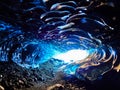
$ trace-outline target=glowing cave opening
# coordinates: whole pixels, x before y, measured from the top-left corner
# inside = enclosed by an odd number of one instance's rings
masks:
[[[72,62],[79,61],[77,60],[82,60],[88,57],[89,53],[87,50],[73,49],[75,50],[70,50],[66,52],[55,55],[54,58],[57,59],[62,60],[67,63]]]

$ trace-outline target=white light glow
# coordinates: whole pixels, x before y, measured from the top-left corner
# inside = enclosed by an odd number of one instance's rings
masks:
[[[71,50],[67,52],[59,54],[53,57],[56,59],[63,60],[65,62],[73,62],[84,59],[89,55],[89,52],[86,50],[82,50],[79,49],[75,50]]]

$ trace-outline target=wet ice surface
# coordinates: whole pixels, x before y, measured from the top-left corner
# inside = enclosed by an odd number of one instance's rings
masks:
[[[27,88],[35,85],[38,90],[46,90],[46,86],[51,86],[47,89],[57,88],[56,89],[75,90],[82,90],[86,89],[93,90],[97,87],[102,83],[104,83],[99,87],[104,87],[108,83],[110,87],[119,86],[116,82],[120,80],[115,78],[119,74],[114,71],[114,66],[117,59],[117,55],[114,48],[119,51],[119,24],[117,23],[118,19],[117,15],[113,14],[114,8],[117,7],[118,3],[109,2],[109,3],[97,2],[99,1],[92,2],[88,0],[79,2],[70,1],[66,2],[60,1],[56,1],[51,2],[50,0],[43,0],[46,7],[40,6],[38,0],[36,3],[31,0],[29,1],[23,0],[19,0],[21,1],[12,2],[6,5],[5,1],[0,1],[0,11],[4,11],[0,13],[0,19],[11,24],[0,21],[0,59],[1,63],[0,68],[0,87],[5,87],[5,89],[22,88]],[[84,50],[90,52],[84,58],[78,57],[84,60],[73,58],[73,51],[77,49]],[[119,65],[115,68],[119,73]],[[110,13],[106,14],[103,9],[108,12]],[[104,18],[107,22],[106,24],[102,18]],[[10,24],[18,25],[14,27]],[[83,55],[79,51],[79,55]],[[115,33],[116,28],[118,33]],[[71,57],[67,58],[69,54]],[[9,12],[3,12],[7,10]],[[97,15],[99,17],[93,17]],[[110,81],[109,83],[105,81]],[[91,82],[95,84],[91,84]],[[108,26],[111,25],[112,27]],[[115,29],[111,28],[114,27]],[[53,16],[56,15],[56,17]],[[103,82],[100,81],[103,80]]]

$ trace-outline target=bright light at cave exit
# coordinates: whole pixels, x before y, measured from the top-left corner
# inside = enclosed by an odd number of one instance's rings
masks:
[[[53,57],[56,59],[63,60],[65,62],[70,63],[68,62],[73,62],[87,58],[89,54],[90,53],[86,50],[74,49],[76,50],[70,50],[64,53],[58,54]]]

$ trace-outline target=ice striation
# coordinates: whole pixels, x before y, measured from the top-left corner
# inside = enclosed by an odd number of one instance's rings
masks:
[[[93,14],[88,13],[91,11],[91,7],[99,7],[95,5],[100,3],[96,1],[95,2],[91,4],[88,0],[84,2],[83,1],[79,2],[75,1],[58,1],[50,2],[50,0],[43,0],[44,5],[39,7],[39,3],[32,3],[26,4],[28,3],[21,0],[21,4],[24,8],[19,10],[23,12],[21,13],[17,13],[21,15],[17,18],[16,23],[22,28],[16,27],[13,26],[15,25],[11,25],[1,20],[0,23],[0,61],[3,62],[14,62],[23,67],[28,68],[32,67],[33,68],[40,67],[40,65],[51,60],[52,61],[58,60],[57,64],[59,65],[59,63],[63,62],[63,66],[62,64],[58,69],[57,67],[57,71],[61,71],[68,75],[71,74],[82,80],[83,80],[87,79],[92,81],[97,79],[100,76],[112,69],[117,59],[117,55],[115,51],[112,47],[112,46],[108,44],[107,45],[105,41],[110,40],[111,36],[110,35],[106,36],[106,32],[110,32],[114,30],[113,28],[106,24],[104,20],[101,18]],[[21,22],[18,20],[21,19]],[[84,5],[89,5],[87,6]]]

